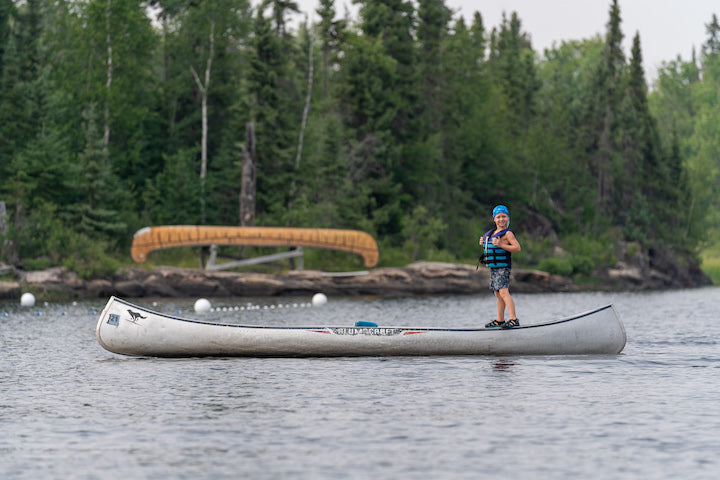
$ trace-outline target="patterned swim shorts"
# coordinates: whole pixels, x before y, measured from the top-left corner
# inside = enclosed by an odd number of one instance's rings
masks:
[[[509,288],[510,281],[511,267],[504,267],[500,268],[490,268],[490,284],[489,288],[493,291],[498,291],[504,288]]]

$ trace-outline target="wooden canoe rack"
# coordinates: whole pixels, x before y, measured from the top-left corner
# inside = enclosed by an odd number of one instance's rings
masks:
[[[295,250],[267,256],[262,259],[249,259],[229,264],[215,265],[213,256],[207,268],[215,269],[228,268],[266,261],[302,256],[302,247],[320,248],[338,250],[362,255],[365,267],[375,267],[380,257],[377,244],[372,236],[364,232],[352,230],[312,228],[208,226],[175,225],[146,227],[137,231],[134,235],[131,250],[132,257],[135,262],[144,263],[149,252],[160,249],[189,246],[235,245],[262,246],[277,246],[296,247]]]

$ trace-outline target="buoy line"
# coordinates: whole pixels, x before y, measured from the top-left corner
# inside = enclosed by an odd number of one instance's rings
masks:
[[[208,299],[202,298],[195,301],[193,309],[197,313],[207,313],[241,311],[266,310],[318,307],[325,305],[328,301],[327,296],[322,293],[315,293],[310,302],[300,302],[271,304],[259,305],[248,302],[243,305],[225,306],[213,307]],[[30,293],[26,293],[22,295],[21,306],[26,307],[30,307],[35,305],[35,297]],[[0,316],[5,317],[11,316],[8,312],[2,312]],[[46,308],[51,306],[46,300],[42,305]],[[96,310],[92,310],[89,312],[92,316],[97,314]],[[175,313],[181,315],[182,309],[177,309]],[[34,316],[41,316],[40,311],[36,311]],[[64,317],[67,313],[63,310],[60,315]],[[73,301],[71,306],[77,306],[77,301]],[[157,307],[158,303],[153,301],[152,306]]]

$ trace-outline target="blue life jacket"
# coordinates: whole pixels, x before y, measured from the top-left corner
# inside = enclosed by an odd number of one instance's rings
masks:
[[[511,267],[511,252],[509,252],[500,247],[493,245],[491,240],[504,236],[507,231],[513,231],[508,228],[502,230],[495,234],[493,234],[494,229],[490,230],[483,235],[482,240],[483,249],[484,253],[482,259],[482,263],[489,268],[498,268]]]

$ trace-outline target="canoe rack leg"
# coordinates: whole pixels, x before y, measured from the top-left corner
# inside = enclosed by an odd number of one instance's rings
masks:
[[[303,270],[304,266],[303,257],[304,253],[302,247],[296,247],[292,250],[285,252],[263,256],[247,259],[219,264],[215,264],[217,257],[217,245],[211,245],[210,250],[210,256],[205,268],[208,270],[220,270],[233,268],[263,263],[267,263],[280,260],[299,257],[297,270]]]

